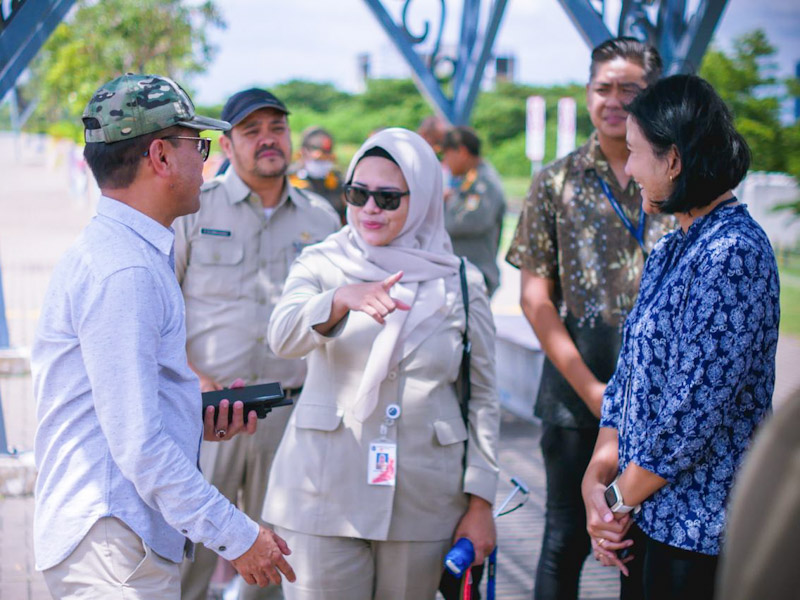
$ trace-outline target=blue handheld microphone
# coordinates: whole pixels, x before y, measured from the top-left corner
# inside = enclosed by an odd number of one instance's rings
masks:
[[[445,568],[455,576],[460,578],[467,569],[469,569],[475,558],[475,552],[472,542],[467,538],[460,538],[447,554],[444,561]]]

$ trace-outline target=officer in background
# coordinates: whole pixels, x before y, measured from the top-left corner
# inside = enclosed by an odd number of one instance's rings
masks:
[[[316,243],[339,228],[339,218],[326,200],[309,191],[294,188],[286,175],[292,151],[287,107],[277,98],[266,90],[250,89],[234,94],[223,107],[222,116],[233,128],[219,139],[232,167],[202,187],[199,211],[175,221],[176,240],[175,251],[176,272],[186,303],[187,358],[200,379],[202,392],[228,387],[239,378],[247,385],[279,381],[288,397],[298,397],[306,375],[305,361],[276,358],[266,341],[266,332],[271,312],[280,297],[290,265],[305,246]],[[261,513],[271,462],[291,412],[291,406],[274,409],[253,436],[238,438],[219,449],[220,444],[203,444],[200,462],[207,477],[227,497],[257,522]],[[206,599],[208,585],[216,564],[216,554],[199,546],[194,563],[188,564],[182,575],[182,599]],[[241,598],[276,598],[252,586],[244,586]]]
[[[459,126],[448,131],[442,143],[443,163],[455,177],[461,178],[460,184],[445,198],[445,225],[453,244],[455,254],[466,257],[482,271],[486,282],[490,297],[499,285],[499,269],[496,261],[503,219],[506,208],[506,201],[499,176],[493,167],[480,156],[481,142],[473,130],[465,126]]]
[[[289,181],[291,185],[298,189],[308,189],[327,199],[339,215],[341,223],[345,224],[345,216],[346,206],[343,193],[343,177],[336,167],[335,155],[333,151],[334,141],[330,133],[321,127],[313,126],[308,128],[303,132],[300,153],[300,159],[290,169]]]
[[[418,127],[417,132],[433,149],[437,156],[441,155],[442,149],[442,144],[449,128],[448,123],[440,117],[435,115],[431,115],[424,118],[420,123]]]

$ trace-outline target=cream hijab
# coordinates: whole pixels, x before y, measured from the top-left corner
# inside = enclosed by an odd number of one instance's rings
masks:
[[[448,313],[448,307],[459,292],[457,277],[460,261],[454,254],[444,223],[441,167],[431,147],[416,133],[400,128],[390,128],[371,136],[353,157],[347,172],[347,182],[352,181],[354,170],[359,161],[369,149],[379,147],[386,151],[400,167],[410,192],[408,217],[398,236],[387,246],[371,246],[364,241],[351,223],[351,207],[347,212],[348,225],[317,246],[322,255],[349,276],[365,281],[381,281],[400,270],[404,272],[402,279],[390,291],[390,295],[412,306],[410,311],[397,310],[386,317],[384,326],[373,343],[355,399],[354,414],[359,421],[365,421],[374,410],[378,400],[379,386],[390,370],[415,349],[443,322]]]

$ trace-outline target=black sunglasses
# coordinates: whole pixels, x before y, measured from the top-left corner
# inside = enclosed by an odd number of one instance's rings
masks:
[[[175,136],[166,136],[162,138],[156,138],[166,140],[175,139],[183,139],[196,141],[196,149],[201,155],[204,163],[207,159],[210,152],[211,138],[184,136],[173,135]],[[143,156],[148,156],[149,150],[144,152]]]
[[[363,207],[367,202],[370,196],[373,197],[378,208],[391,211],[395,210],[400,206],[401,200],[404,196],[409,195],[410,191],[380,190],[374,190],[350,184],[346,184],[344,187],[345,198],[348,203],[354,206]]]

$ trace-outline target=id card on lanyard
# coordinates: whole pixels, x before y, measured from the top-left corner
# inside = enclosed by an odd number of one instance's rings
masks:
[[[367,474],[367,481],[368,485],[395,486],[397,470],[397,444],[388,437],[389,429],[395,425],[396,420],[400,417],[401,410],[398,404],[390,404],[386,410],[386,417],[380,427],[380,437],[370,442],[368,451]]]
[[[644,234],[646,219],[646,214],[642,206],[640,216],[637,228],[635,228],[623,210],[621,206],[614,196],[606,181],[601,178],[599,174],[596,174],[599,183],[604,193],[615,212],[628,231],[634,238],[637,242],[646,260],[648,255],[644,245]]]

